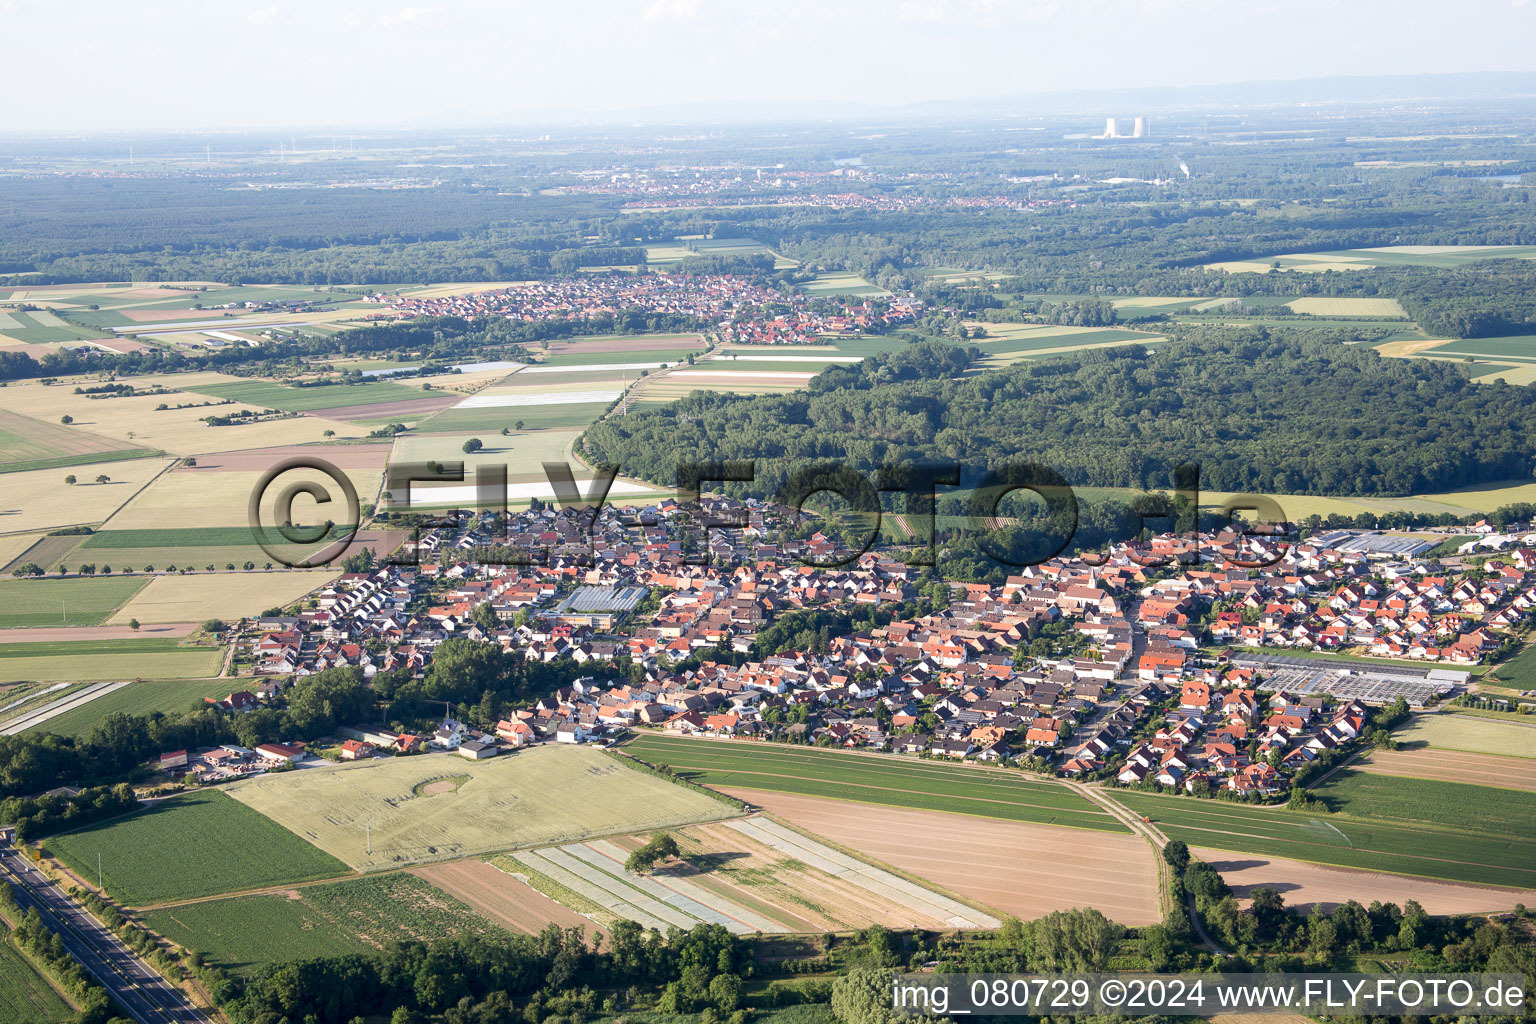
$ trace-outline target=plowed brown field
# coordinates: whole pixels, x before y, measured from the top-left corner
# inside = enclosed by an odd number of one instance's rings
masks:
[[[755,790],[725,789],[796,826],[1002,912],[1027,920],[1072,907],[1092,907],[1124,925],[1143,925],[1160,921],[1156,868],[1150,846],[1140,837],[891,807],[854,804],[838,800]]]

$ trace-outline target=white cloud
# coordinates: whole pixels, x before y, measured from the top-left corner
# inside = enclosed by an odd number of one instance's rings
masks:
[[[695,19],[699,12],[699,0],[655,0],[645,9],[641,17],[647,21],[690,21]]]
[[[384,28],[394,27],[398,25],[418,23],[426,20],[436,13],[437,7],[407,7],[393,14],[385,15],[379,19],[379,24]]]
[[[280,8],[276,5],[265,8],[251,11],[247,16],[247,21],[254,24],[262,24],[273,20],[280,14]]]
[[[937,22],[947,20],[951,12],[946,5],[940,2],[913,2],[909,0],[898,7],[898,18],[904,21]]]

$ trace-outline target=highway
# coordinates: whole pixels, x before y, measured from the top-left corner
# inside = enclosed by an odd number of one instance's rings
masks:
[[[7,845],[0,845],[0,870],[6,883],[12,884],[18,904],[24,909],[37,909],[46,925],[59,934],[66,949],[116,1000],[137,1024],[191,1024],[205,1020],[204,1014],[189,1002],[183,993],[164,980],[158,973],[23,857],[21,853]]]

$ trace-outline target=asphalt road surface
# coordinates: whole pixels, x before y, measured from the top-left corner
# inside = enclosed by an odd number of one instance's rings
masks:
[[[46,925],[59,934],[66,949],[96,981],[100,982],[138,1024],[191,1024],[205,1020],[203,1014],[162,977],[50,880],[25,860],[21,853],[9,846],[0,846],[0,874],[13,888],[22,910],[37,909]]]

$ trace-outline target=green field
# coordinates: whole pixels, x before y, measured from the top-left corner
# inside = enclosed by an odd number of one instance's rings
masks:
[[[1536,689],[1536,642],[1527,646],[1514,657],[1496,667],[1491,673],[1502,683],[1517,690]]]
[[[665,362],[669,364],[684,361],[690,355],[697,355],[703,350],[698,346],[684,348],[664,348],[630,351],[594,351],[590,352],[568,351],[554,353],[533,365],[544,366],[573,366]],[[566,375],[539,375],[529,375],[545,381],[563,381],[567,379]],[[629,371],[631,378],[639,371]],[[522,380],[522,376],[514,375],[514,379]]]
[[[430,396],[419,388],[386,381],[346,385],[328,385],[298,388],[267,381],[207,385],[189,390],[199,394],[231,399],[259,408],[273,408],[291,412],[305,412],[321,409],[415,400]]]
[[[1484,884],[1523,887],[1536,886],[1536,862],[1530,855],[1529,838],[1339,814],[1312,815],[1279,808],[1256,807],[1209,799],[1169,797],[1115,790],[1110,795],[1135,813],[1148,817],[1166,836],[1197,846],[1372,870]]]
[[[1469,784],[1410,778],[1344,769],[1310,792],[1328,801],[1335,811],[1353,816],[1429,824],[1455,829],[1468,829],[1485,834],[1518,837],[1536,836],[1536,793]]]
[[[98,577],[65,579],[0,579],[0,629],[25,627],[98,625],[147,584],[147,578]]]
[[[202,568],[210,564],[221,570],[230,563],[239,567],[249,560],[262,567],[273,558],[259,546],[248,525],[194,528],[105,530],[88,536],[70,556],[70,563],[93,563],[99,566],[109,565],[118,571],[141,569],[151,565],[161,571],[172,566]],[[331,530],[332,539],[345,536],[346,529],[339,525]],[[309,551],[310,545],[292,545],[294,553]],[[291,546],[283,544],[285,551]]]
[[[223,697],[242,685],[237,679],[164,679],[135,682],[94,699],[78,707],[50,719],[36,727],[34,731],[83,737],[102,724],[110,713],[123,713],[147,717],[157,712],[171,714],[182,712],[201,703],[204,697]]]
[[[79,547],[83,550],[104,550],[146,548],[180,548],[242,546],[255,545],[255,538],[248,526],[229,526],[225,527],[206,527],[191,529],[142,529],[108,530],[89,535]],[[345,536],[346,530],[337,525],[331,532],[333,537]]]
[[[1472,356],[1486,358],[1524,360],[1536,360],[1536,334],[1498,337],[1465,339],[1449,341],[1442,345],[1421,351],[1418,355],[1451,356]]]
[[[270,962],[375,952],[392,941],[429,940],[454,935],[495,935],[501,929],[454,898],[412,874],[396,873],[302,887],[289,893],[275,893],[218,899],[162,909],[143,916],[151,930],[230,969],[243,972]]]
[[[264,816],[218,791],[202,791],[170,798],[124,818],[113,819],[46,840],[44,846],[83,877],[95,878],[99,853],[107,893],[127,905],[138,906],[168,901],[198,898],[248,889],[337,876],[347,872],[345,865]]]
[[[219,672],[225,654],[221,647],[184,647],[175,639],[146,638],[140,639],[31,642],[0,644],[0,683],[27,680],[40,682],[211,677]]]
[[[1519,723],[1530,721],[1529,717],[1510,720],[1501,720],[1469,714],[1443,714],[1415,715],[1406,726],[1394,731],[1394,739],[1405,744],[1421,744],[1440,749],[1536,758],[1536,727]]]
[[[445,410],[419,424],[415,431],[422,433],[461,433],[465,434],[498,433],[504,427],[511,427],[521,419],[527,429],[584,427],[596,420],[608,407],[608,402],[527,406],[523,407],[510,406]]]
[[[11,943],[5,935],[4,925],[0,925],[0,1019],[10,1024],[60,1024],[78,1019],[77,1015],[50,984]]]
[[[886,290],[870,283],[855,273],[847,272],[826,272],[818,274],[810,281],[799,286],[807,293],[813,295],[842,295],[855,297],[884,296],[890,294]]]
[[[1029,778],[1021,773],[891,756],[878,756],[748,742],[724,743],[643,734],[624,747],[625,751],[653,764],[666,764],[683,777],[714,787],[761,789],[889,805],[1118,832],[1127,831],[1115,819],[1065,787]]]

